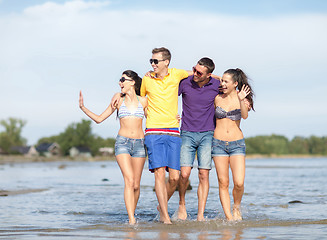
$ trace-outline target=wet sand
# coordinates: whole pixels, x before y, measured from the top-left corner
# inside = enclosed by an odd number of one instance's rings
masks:
[[[25,194],[31,193],[42,192],[47,190],[49,189],[30,189],[14,190],[1,190],[0,188],[0,197],[10,196],[14,195]]]

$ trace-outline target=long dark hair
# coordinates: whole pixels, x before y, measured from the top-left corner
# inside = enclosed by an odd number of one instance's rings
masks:
[[[139,77],[137,73],[131,70],[127,70],[122,73],[122,74],[127,76],[134,80],[135,82],[135,86],[134,84],[135,91],[137,95],[140,95],[140,91],[142,80],[143,79]]]
[[[135,81],[134,87],[136,94],[136,95],[140,95],[140,91],[142,80],[143,79],[139,77],[137,73],[131,70],[125,70],[122,74],[122,75],[126,75],[127,76],[133,80]],[[123,97],[126,95],[121,93],[121,97]],[[116,118],[118,118],[118,111],[117,109],[117,114]]]
[[[232,76],[233,82],[237,82],[238,84],[237,88],[238,88],[239,92],[241,90],[243,85],[247,85],[250,89],[251,90],[250,94],[247,95],[246,98],[249,102],[252,109],[253,110],[254,110],[254,106],[253,101],[254,93],[248,81],[248,77],[247,76],[241,69],[237,68],[235,69],[229,69],[224,72],[224,74],[229,74]]]

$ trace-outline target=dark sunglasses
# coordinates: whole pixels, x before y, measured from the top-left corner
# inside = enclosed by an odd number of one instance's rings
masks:
[[[124,78],[126,77],[122,77],[119,81],[122,83],[124,83],[126,81],[133,81],[135,80]]]
[[[199,71],[194,67],[193,68],[193,73],[198,75],[200,78],[203,74],[203,73]]]
[[[157,64],[162,61],[166,61],[165,60],[151,59],[149,60],[151,65],[152,63]]]

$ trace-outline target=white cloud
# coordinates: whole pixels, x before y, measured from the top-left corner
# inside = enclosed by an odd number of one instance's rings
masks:
[[[71,14],[77,14],[80,12],[88,10],[101,10],[101,8],[108,6],[110,3],[110,1],[95,1],[87,2],[80,0],[74,0],[72,1],[68,1],[63,4],[58,4],[50,1],[43,4],[30,7],[29,7],[24,10],[24,14],[34,17],[37,16],[43,17],[56,16],[63,16]]]
[[[71,1],[60,4],[51,2],[27,8],[21,14],[0,16],[0,30],[2,34],[0,41],[0,98],[1,106],[0,119],[15,116],[27,119],[26,132],[33,135],[28,137],[32,143],[41,137],[56,133],[46,131],[46,125],[61,132],[70,122],[77,122],[84,116],[77,108],[78,92],[81,88],[85,94],[86,104],[93,110],[99,113],[104,110],[114,92],[119,90],[117,80],[124,69],[133,69],[142,75],[151,68],[148,62],[153,47],[166,46],[173,52],[172,67],[189,69],[203,56],[210,56],[216,63],[216,74],[220,74],[229,67],[241,67],[252,78],[257,97],[258,110],[247,121],[249,135],[255,135],[259,128],[269,134],[282,128],[282,124],[272,124],[268,129],[271,114],[279,117],[275,99],[281,99],[293,109],[288,117],[287,111],[283,111],[283,118],[298,117],[298,125],[309,120],[303,119],[303,104],[324,108],[323,101],[315,101],[315,97],[323,94],[323,90],[326,86],[324,77],[327,73],[325,66],[327,59],[327,34],[325,30],[327,23],[327,15],[298,15],[275,18],[254,18],[200,13],[196,15],[187,13],[140,11],[123,10],[119,11],[110,9],[110,1]],[[102,136],[115,136],[118,129],[118,123],[113,117],[103,126],[96,126]],[[319,133],[321,125],[317,124],[312,129],[312,133]],[[37,129],[37,125],[43,126],[42,132]],[[321,84],[320,88],[314,88],[315,84]]]

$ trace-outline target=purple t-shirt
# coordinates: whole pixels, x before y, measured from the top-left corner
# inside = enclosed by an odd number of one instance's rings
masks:
[[[215,119],[214,112],[215,114],[214,101],[215,97],[218,95],[219,89],[220,81],[214,78],[210,77],[210,80],[207,84],[200,88],[197,83],[193,81],[193,75],[185,79],[180,82],[179,89],[179,95],[182,95],[182,103],[183,108],[181,130],[195,132],[213,131],[215,128]]]

